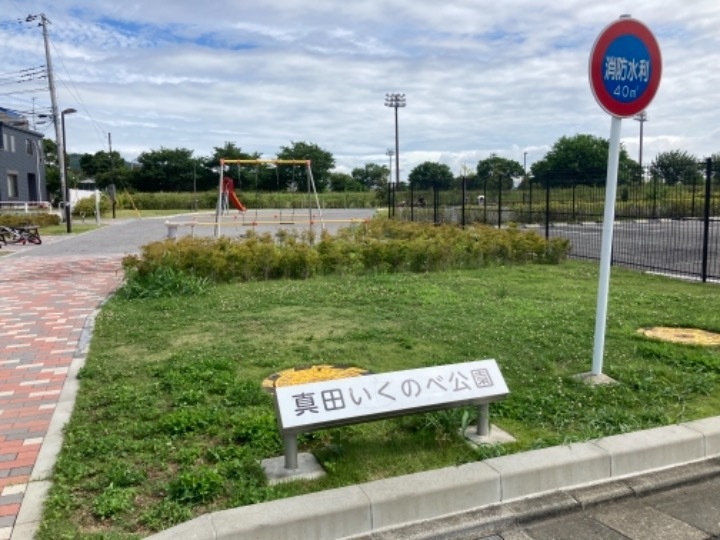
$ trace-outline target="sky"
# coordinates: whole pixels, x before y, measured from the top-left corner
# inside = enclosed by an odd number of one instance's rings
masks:
[[[188,148],[195,157],[208,156],[228,141],[270,160],[284,147],[300,141],[318,145],[334,155],[338,172],[348,172],[367,163],[389,164],[388,150],[395,151],[395,109],[385,106],[386,93],[405,93],[406,107],[397,109],[401,181],[419,164],[426,161],[446,163],[457,176],[495,153],[529,167],[544,156],[560,137],[587,134],[609,139],[611,118],[594,100],[587,69],[593,44],[604,28],[623,14],[630,14],[651,29],[661,48],[663,76],[643,126],[643,164],[649,164],[659,153],[680,149],[701,159],[720,152],[720,4],[717,0],[554,1],[520,0],[253,0],[122,0],[0,0],[0,59],[0,106],[31,114],[37,130],[54,139],[53,124],[40,116],[52,110],[48,81],[35,75],[46,62],[42,28],[26,16],[44,14],[50,23],[47,27],[59,110],[76,108],[65,120],[68,153],[93,153],[111,148],[132,161],[141,153],[162,148]],[[639,159],[641,123],[630,118],[622,121],[621,141],[631,157]]]

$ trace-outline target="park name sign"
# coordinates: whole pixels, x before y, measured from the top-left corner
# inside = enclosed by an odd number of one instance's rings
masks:
[[[623,118],[631,117],[645,110],[653,99],[658,89],[662,71],[662,61],[659,46],[653,34],[644,24],[628,15],[623,15],[617,20],[606,26],[594,43],[589,60],[589,77],[591,89],[598,103],[611,117],[611,130],[609,142],[605,205],[604,212],[593,358],[591,380],[601,381],[607,313],[607,307],[612,250],[612,242],[620,148],[621,123]]]
[[[375,420],[399,415],[473,404],[481,404],[502,399],[508,395],[509,391],[495,359],[491,359],[370,375],[275,388],[275,395],[279,426],[282,433],[296,433],[352,423]]]

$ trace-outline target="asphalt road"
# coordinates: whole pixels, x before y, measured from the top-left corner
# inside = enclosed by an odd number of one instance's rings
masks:
[[[607,540],[650,539],[706,540],[720,536],[720,478],[715,478],[700,483],[679,487],[640,498],[630,497],[567,515],[563,515],[501,532],[497,535],[504,540],[524,538],[528,540],[571,540],[592,538]],[[492,536],[483,535],[488,540],[494,540]]]
[[[169,233],[168,223],[177,225],[176,235],[214,236],[216,226],[214,213],[208,212],[157,218],[141,218],[103,221],[107,226],[89,232],[68,236],[43,236],[41,245],[17,245],[3,246],[3,250],[14,252],[13,257],[91,256],[125,255],[138,253],[143,245],[167,238]],[[324,229],[333,235],[339,228],[361,223],[373,216],[374,209],[323,210],[321,215],[314,209],[311,220],[309,210],[263,210],[240,213],[234,211],[222,217],[219,228],[220,236],[239,237],[252,230],[259,234],[267,233],[274,234],[280,230],[303,232],[311,230],[318,235]]]
[[[649,271],[692,277],[702,276],[704,223],[700,220],[644,220],[615,222],[613,238],[613,264]],[[549,230],[551,236],[561,236],[569,239],[573,245],[572,257],[599,260],[602,240],[602,223],[586,223],[584,224],[552,224]],[[709,225],[707,275],[709,279],[720,280],[720,220],[712,220]]]
[[[717,457],[607,482],[541,494],[498,505],[492,505],[431,520],[417,522],[358,538],[357,540],[720,540],[720,462]]]

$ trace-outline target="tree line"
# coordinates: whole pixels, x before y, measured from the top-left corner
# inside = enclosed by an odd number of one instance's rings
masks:
[[[412,169],[407,180],[418,189],[436,188],[441,190],[460,188],[464,182],[467,189],[509,189],[528,186],[530,182],[537,185],[554,187],[587,186],[605,186],[609,140],[586,134],[579,134],[571,137],[561,137],[544,157],[536,162],[527,170],[517,161],[492,154],[487,158],[479,161],[474,169],[466,167],[456,176],[447,165],[435,162],[424,162]],[[140,192],[205,191],[216,189],[218,185],[220,160],[262,160],[261,153],[245,152],[233,142],[226,142],[223,146],[214,148],[211,156],[197,157],[188,148],[162,148],[142,152],[135,163],[127,163],[117,151],[71,156],[68,182],[74,187],[84,179],[92,179],[101,190],[113,183],[118,190],[127,189]],[[372,162],[354,169],[348,174],[334,170],[336,160],[331,152],[309,142],[292,142],[287,146],[282,146],[274,159],[283,160],[310,160],[316,191],[376,191],[382,201],[391,180],[389,167]],[[669,185],[701,183],[705,177],[700,159],[684,151],[674,150],[658,154],[646,171],[621,146],[618,181],[622,185],[639,184],[650,179]],[[248,191],[306,191],[308,187],[307,171],[304,165],[232,164],[227,166],[224,174],[232,177],[237,189]],[[57,150],[53,141],[44,139],[48,192],[60,193],[60,182],[57,167]],[[720,181],[720,171],[715,170],[715,179]],[[404,184],[397,189],[405,189],[408,185]]]

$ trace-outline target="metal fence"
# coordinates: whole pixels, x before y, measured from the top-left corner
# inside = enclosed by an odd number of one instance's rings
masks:
[[[638,184],[620,184],[617,189],[613,243],[613,264],[654,272],[713,281],[720,280],[720,183],[713,179],[713,168],[718,165],[708,160],[702,163],[703,179],[690,185],[667,185],[653,178]],[[425,190],[411,189],[391,192],[389,196],[389,214],[392,218],[439,224],[446,223],[461,225],[480,223],[500,227],[512,224],[537,230],[543,237],[567,237],[572,245],[571,257],[599,261],[605,198],[605,187],[577,186],[554,188],[530,183],[520,188],[507,190],[489,189],[485,186],[479,189]]]

